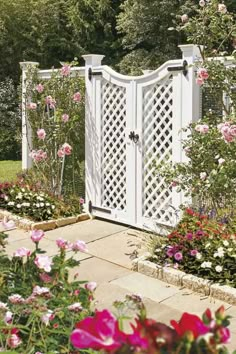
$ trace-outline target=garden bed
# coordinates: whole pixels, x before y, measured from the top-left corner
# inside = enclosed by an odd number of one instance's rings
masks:
[[[150,258],[150,254],[146,254],[138,258],[133,261],[133,269],[138,272],[176,286],[187,288],[197,293],[212,297],[216,299],[224,301],[232,305],[236,305],[236,289],[232,287],[226,285],[222,285],[216,284],[207,279],[203,279],[176,269],[170,267],[166,267],[160,266],[148,260]]]
[[[13,214],[8,211],[1,209],[0,210],[0,219],[8,218],[6,219],[10,220],[14,221],[16,226],[22,229],[29,231],[29,230],[38,229],[45,231],[53,230],[53,229],[64,226],[76,223],[82,221],[87,220],[91,217],[86,213],[82,213],[78,215],[49,220],[36,222],[32,220],[19,216]]]

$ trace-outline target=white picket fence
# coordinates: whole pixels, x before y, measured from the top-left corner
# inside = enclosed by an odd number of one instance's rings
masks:
[[[196,84],[194,69],[191,65],[199,52],[198,47],[191,45],[184,45],[180,47],[183,54],[182,59],[168,61],[159,68],[151,73],[136,77],[122,75],[102,64],[103,55],[84,55],[85,67],[73,68],[85,77],[86,89],[86,154],[85,158],[86,174],[86,209],[96,216],[143,228],[156,229],[158,224],[173,225],[177,221],[176,212],[184,201],[183,195],[170,188],[156,173],[153,163],[159,163],[168,156],[169,161],[178,162],[187,160],[180,143],[184,133],[180,130],[200,118],[200,88]],[[29,155],[31,147],[26,140],[26,134],[30,135],[30,128],[27,122],[26,111],[23,109],[23,168],[28,168],[32,165]],[[23,108],[26,73],[28,63],[22,63],[23,77]],[[42,70],[38,72],[42,79],[50,78],[51,70]]]

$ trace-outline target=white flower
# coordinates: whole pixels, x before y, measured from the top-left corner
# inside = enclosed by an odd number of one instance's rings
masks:
[[[159,253],[162,252],[162,249],[158,248],[155,250],[155,253]]]
[[[205,172],[201,172],[200,174],[200,178],[201,180],[205,180],[207,177],[207,173]]]
[[[78,312],[82,310],[83,309],[81,303],[79,302],[77,303],[75,303],[69,306],[68,307],[69,310],[71,311]]]
[[[22,187],[21,190],[24,194],[25,190],[24,187],[23,189]]]
[[[7,201],[9,198],[10,197],[6,196],[3,198]]]
[[[198,252],[196,256],[196,259],[200,260],[202,258],[202,254]]]
[[[221,271],[222,273],[223,267],[218,265],[218,266],[215,267],[216,272],[220,273]]]
[[[206,262],[206,261],[202,263],[201,266],[203,268],[211,268],[212,264],[212,262]]]
[[[41,204],[37,203],[34,205],[38,208],[41,206],[39,205]]]
[[[221,253],[222,252],[224,252],[224,248],[222,247],[220,247],[216,250]]]
[[[21,208],[22,205],[21,204],[17,204],[16,206],[18,209]]]
[[[47,203],[44,205],[49,206],[50,206],[50,203]]]
[[[205,1],[204,0],[200,0],[199,2],[199,6],[204,7],[205,5]]]
[[[15,203],[12,201],[13,202],[8,202],[9,207],[10,206],[14,206]]]
[[[54,210],[55,209],[55,205],[53,205],[50,207]]]
[[[231,252],[233,251],[233,248],[228,248],[228,251]]]
[[[224,240],[223,243],[224,246],[228,247],[229,246],[229,242],[226,240]]]
[[[218,160],[219,165],[222,165],[225,161],[225,159],[221,158]]]
[[[50,216],[51,212],[48,208],[47,213],[48,214],[49,214]]]
[[[208,243],[205,245],[205,248],[209,248],[211,245],[212,244]]]
[[[44,203],[40,203],[40,207],[44,207]]]

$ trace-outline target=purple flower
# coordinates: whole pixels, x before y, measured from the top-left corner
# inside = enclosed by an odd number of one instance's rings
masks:
[[[204,232],[202,230],[198,230],[196,233],[196,236],[200,236],[200,237],[204,235]]]
[[[188,233],[187,232],[186,237],[188,240],[192,240],[193,238],[193,234],[192,233]]]
[[[173,257],[174,253],[174,247],[170,246],[168,246],[168,251],[167,249],[166,255],[169,257]]]
[[[183,258],[183,256],[181,252],[176,252],[178,253],[175,253],[174,257],[176,261],[181,261]]]
[[[196,256],[198,252],[196,249],[194,249],[190,251],[190,255],[192,256]]]

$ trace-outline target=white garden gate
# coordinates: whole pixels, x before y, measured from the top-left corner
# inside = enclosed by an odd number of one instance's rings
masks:
[[[193,62],[195,56],[199,54],[197,48],[191,45],[180,46],[183,53],[183,59],[167,62],[155,71],[140,77],[129,77],[117,73],[107,66],[100,66],[103,56],[93,55],[84,56],[86,63],[86,87],[87,91],[86,124],[86,200],[88,208],[93,215],[143,228],[156,228],[158,224],[171,225],[177,222],[176,213],[183,200],[183,196],[166,185],[163,179],[157,175],[154,163],[158,164],[168,157],[170,161],[177,162],[185,160],[180,141],[182,137],[181,128],[200,117],[199,102],[199,88],[195,83],[195,76],[193,70],[190,66]]]
[[[184,202],[183,196],[165,184],[163,179],[158,176],[153,163],[158,164],[168,157],[170,161],[177,162],[184,161],[186,157],[181,146],[181,141],[184,133],[179,131],[191,122],[200,119],[200,88],[196,85],[194,69],[191,65],[199,53],[199,49],[192,45],[184,45],[179,47],[184,55],[182,59],[168,61],[157,70],[139,77],[125,76],[117,73],[110,68],[101,64],[103,56],[99,55],[84,55],[85,67],[73,68],[73,71],[78,71],[80,76],[85,76],[86,88],[86,139],[85,143],[86,147],[85,165],[86,173],[86,209],[96,216],[143,228],[157,229],[157,225],[173,225],[178,221],[176,217],[180,204]],[[38,63],[26,62],[21,63],[23,72],[22,79],[23,92],[22,135],[22,168],[29,168],[32,162],[29,155],[30,147],[26,137],[31,135],[25,108],[26,101],[25,94],[27,72],[29,65],[38,65]],[[39,76],[43,79],[49,79],[53,70],[39,70]]]

